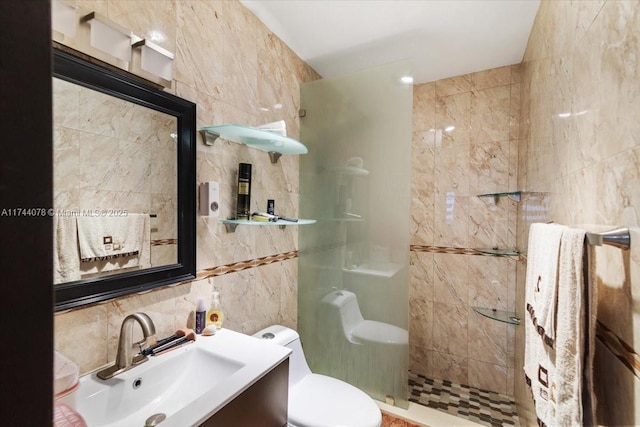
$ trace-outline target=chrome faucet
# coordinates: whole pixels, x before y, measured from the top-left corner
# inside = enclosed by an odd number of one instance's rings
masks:
[[[141,354],[141,350],[146,346],[149,338],[155,335],[155,327],[153,322],[147,314],[139,312],[127,316],[123,321],[121,327],[115,364],[97,373],[98,378],[106,380],[126,371],[135,366],[147,361],[148,357]],[[132,324],[135,320],[141,326],[144,338],[140,342],[132,343]]]

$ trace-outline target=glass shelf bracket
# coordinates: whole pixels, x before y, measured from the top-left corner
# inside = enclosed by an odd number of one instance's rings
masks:
[[[248,146],[268,153],[272,163],[276,163],[282,155],[295,154],[304,154],[308,153],[307,147],[297,140],[287,137],[275,132],[234,124],[207,126],[198,129],[206,145],[212,146],[219,137],[234,142],[244,144]]]

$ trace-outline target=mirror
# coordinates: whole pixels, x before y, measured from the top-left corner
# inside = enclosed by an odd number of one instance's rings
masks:
[[[195,104],[160,90],[134,76],[107,68],[54,48],[53,86],[54,205],[50,213],[54,221],[54,286],[56,298],[56,311],[102,301],[195,278]]]

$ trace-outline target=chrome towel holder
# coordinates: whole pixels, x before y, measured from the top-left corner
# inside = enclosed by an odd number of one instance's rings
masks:
[[[619,227],[608,231],[600,233],[595,233],[587,232],[586,237],[588,244],[598,246],[607,245],[616,247],[625,250],[630,250],[630,232],[628,227]]]

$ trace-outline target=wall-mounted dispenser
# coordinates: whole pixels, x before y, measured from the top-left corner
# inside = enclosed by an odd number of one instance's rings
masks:
[[[200,184],[199,192],[200,194],[200,216],[219,217],[219,205],[220,201],[219,196],[219,183],[217,182],[211,181]]]

